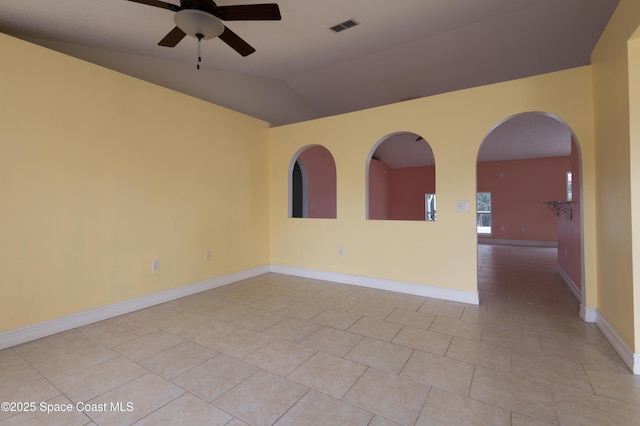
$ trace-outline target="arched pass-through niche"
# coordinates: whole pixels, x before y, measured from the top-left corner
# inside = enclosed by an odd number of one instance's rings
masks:
[[[326,148],[320,145],[311,145],[303,148],[296,153],[292,159],[289,169],[289,218],[337,218],[336,194],[336,170],[334,158]]]
[[[435,160],[430,144],[421,136],[411,132],[399,132],[386,136],[376,143],[372,149],[367,160],[367,219],[376,220],[397,220],[436,221],[436,207]]]

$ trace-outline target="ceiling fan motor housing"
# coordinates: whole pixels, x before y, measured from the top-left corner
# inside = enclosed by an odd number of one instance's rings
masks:
[[[198,39],[210,39],[220,36],[223,32],[225,27],[222,21],[208,12],[197,9],[182,9],[174,14],[174,22],[184,33]]]

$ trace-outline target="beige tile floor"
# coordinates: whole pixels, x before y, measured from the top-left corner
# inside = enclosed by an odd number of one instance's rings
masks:
[[[35,413],[0,412],[0,424],[126,425],[130,424],[285,425],[629,425],[640,425],[640,378],[632,375],[595,325],[582,322],[578,317],[578,303],[555,271],[555,248],[479,246],[480,307],[308,279],[269,274],[0,351],[0,401],[36,402]],[[71,412],[45,414],[40,403],[59,409],[71,405]],[[80,402],[88,409],[79,412]]]

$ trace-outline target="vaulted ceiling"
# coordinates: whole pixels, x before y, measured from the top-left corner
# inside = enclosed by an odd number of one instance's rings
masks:
[[[344,113],[435,94],[581,66],[589,63],[590,54],[619,0],[275,0],[280,9],[282,21],[227,21],[225,25],[256,48],[255,53],[243,58],[219,39],[202,41],[202,69],[196,70],[197,40],[188,36],[172,49],[156,45],[174,26],[172,11],[124,0],[16,0],[0,2],[0,31],[186,94],[280,125]],[[349,19],[359,24],[337,33],[329,28]],[[218,6],[246,4],[251,0],[218,0]],[[166,0],[177,5],[180,0]]]

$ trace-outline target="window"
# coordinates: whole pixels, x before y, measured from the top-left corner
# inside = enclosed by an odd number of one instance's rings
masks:
[[[573,172],[570,171],[566,172],[566,179],[567,197],[566,201],[572,201],[572,173]]]
[[[491,192],[477,192],[477,234],[491,234]]]

